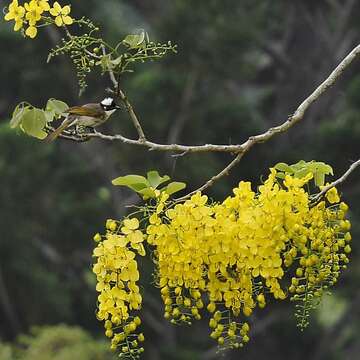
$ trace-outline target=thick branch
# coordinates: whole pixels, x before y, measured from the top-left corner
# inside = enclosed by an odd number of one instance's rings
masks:
[[[316,90],[306,99],[302,102],[296,111],[293,116],[290,117],[288,121],[298,122],[302,119],[306,111],[312,103],[316,101],[328,88],[332,86],[341,75],[346,68],[347,68],[360,52],[360,45],[358,45],[347,55],[322,84],[318,86]]]
[[[156,151],[177,152],[182,153],[205,152],[220,152],[237,153],[242,151],[242,145],[215,145],[211,144],[199,145],[192,145],[194,146],[175,144],[161,144],[153,142],[146,140],[141,141],[139,140],[130,139],[124,136],[119,134],[115,135],[108,135],[97,132],[85,135],[90,137],[94,137],[110,141],[116,141],[118,140],[126,144],[135,145],[145,147],[152,151]]]
[[[353,171],[359,166],[360,166],[360,159],[353,163],[352,163],[348,170],[339,178],[333,182],[323,188],[313,199],[314,203],[317,203],[330,189],[339,185],[344,182]]]

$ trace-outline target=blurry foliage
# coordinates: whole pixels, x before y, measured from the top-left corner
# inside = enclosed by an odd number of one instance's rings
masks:
[[[72,327],[65,325],[58,325],[56,326],[50,326],[34,327],[29,335],[20,335],[16,343],[12,346],[0,344],[0,356],[1,360],[68,360],[76,358],[78,360],[107,360],[114,359],[114,355],[109,350],[104,342],[95,340],[83,329],[76,327]]]
[[[9,292],[14,298],[13,305],[21,317],[21,323],[26,326],[40,322],[51,322],[71,320],[82,313],[74,310],[75,302],[86,300],[81,293],[81,275],[74,276],[78,271],[82,272],[90,262],[91,244],[85,241],[77,242],[77,239],[86,239],[90,227],[96,230],[97,219],[105,211],[108,201],[104,201],[97,193],[97,189],[102,183],[94,177],[89,177],[88,169],[83,167],[79,157],[74,154],[69,158],[56,156],[54,148],[46,147],[25,136],[19,136],[9,129],[7,125],[1,125],[0,130],[0,167],[2,190],[0,194],[1,211],[0,226],[2,233],[0,240],[0,254],[7,254],[1,261],[1,266],[5,279],[16,279],[16,281],[5,281]],[[77,252],[84,251],[90,257],[85,261],[79,262]],[[72,217],[71,228],[67,225]],[[87,321],[84,315],[83,320]]]
[[[12,349],[10,345],[0,343],[0,359],[5,360],[13,360],[13,353]]]
[[[323,326],[327,328],[335,325],[340,319],[344,314],[347,309],[348,304],[344,299],[340,297],[333,294],[334,295],[329,295],[325,296],[322,300],[321,306],[317,310],[317,315],[319,323]]]

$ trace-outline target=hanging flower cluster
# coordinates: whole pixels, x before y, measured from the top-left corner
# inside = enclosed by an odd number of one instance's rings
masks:
[[[290,294],[290,299],[296,303],[296,316],[301,330],[307,326],[309,311],[316,305],[324,291],[337,281],[341,269],[346,267],[350,250],[350,222],[344,218],[348,207],[342,202],[335,188],[331,189],[320,203],[312,204],[310,195],[305,189],[313,177],[312,173],[300,178],[288,175],[279,180],[275,169],[271,169],[269,176],[256,192],[252,190],[250,182],[242,182],[233,190],[233,194],[220,203],[213,203],[199,192],[186,201],[178,203],[169,201],[168,195],[163,192],[157,196],[157,206],[153,207],[145,230],[138,235],[143,241],[145,231],[147,243],[154,248],[155,274],[164,304],[164,317],[174,323],[191,323],[194,319],[199,321],[205,311],[211,314],[209,325],[211,338],[217,341],[221,349],[241,347],[250,340],[250,327],[247,319],[256,307],[264,308],[269,297],[282,300]],[[97,250],[98,264],[106,262],[112,270],[118,258],[118,250],[112,255],[105,249],[109,236]],[[127,235],[118,234],[113,246],[131,246],[132,242],[125,240]],[[109,285],[103,274],[100,290]],[[118,267],[118,272],[128,271]],[[99,314],[102,309],[100,299]],[[98,275],[100,270],[93,268]],[[122,313],[129,313],[124,309]],[[110,255],[112,260],[107,260]]]
[[[25,5],[19,5],[18,0],[13,0],[9,6],[8,10],[5,16],[5,20],[8,21],[12,20],[15,22],[14,27],[14,31],[22,30],[26,25],[25,35],[31,38],[35,38],[37,34],[39,23],[50,23],[54,22],[57,26],[70,25],[74,22],[74,19],[69,15],[71,10],[69,5],[62,7],[56,0],[51,8],[48,0],[32,0],[23,4]],[[54,19],[46,15],[47,11]]]
[[[96,290],[100,293],[98,297],[98,309],[97,316],[99,320],[104,320],[105,331],[105,335],[111,339],[111,348],[115,351],[118,347],[123,355],[133,357],[143,352],[143,348],[138,346],[144,339],[144,334],[135,332],[141,323],[139,316],[132,317],[129,312],[133,310],[139,310],[141,306],[142,300],[137,283],[139,279],[139,272],[135,258],[137,254],[143,256],[146,254],[143,245],[144,235],[139,229],[139,221],[135,218],[131,219],[125,219],[121,224],[113,220],[108,220],[106,224],[107,231],[105,235],[96,234],[93,239],[99,244],[94,250],[94,256],[97,260],[93,267],[93,271],[97,277],[97,283]]]

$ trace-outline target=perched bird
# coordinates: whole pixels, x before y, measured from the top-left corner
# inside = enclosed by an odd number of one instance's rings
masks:
[[[99,103],[91,103],[80,106],[76,106],[68,108],[65,112],[67,114],[65,119],[61,125],[54,131],[47,136],[45,140],[49,142],[53,141],[61,134],[63,130],[73,126],[86,128],[87,127],[94,128],[100,125],[106,121],[116,110],[121,108],[115,103],[113,98],[108,97],[103,100]]]

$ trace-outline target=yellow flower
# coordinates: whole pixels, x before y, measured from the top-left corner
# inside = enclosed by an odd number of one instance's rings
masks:
[[[55,2],[53,6],[54,7],[50,9],[50,14],[54,16],[55,18],[55,24],[60,27],[60,26],[65,25],[70,25],[73,23],[73,19],[69,16],[70,10],[71,10],[69,5],[67,5],[63,7],[57,2]]]
[[[309,194],[303,187],[313,177],[311,173],[301,178],[286,177],[282,186],[275,178],[275,173],[272,169],[269,176],[256,192],[251,190],[251,183],[241,182],[223,202],[213,203],[199,192],[184,202],[173,205],[159,198],[146,228],[142,229],[143,223],[136,218],[126,218],[115,224],[120,234],[107,231],[105,236],[96,236],[100,241],[94,251],[97,262],[93,267],[98,283],[96,288],[99,293],[98,319],[108,320],[105,327],[114,347],[134,330],[139,321],[130,321],[130,311],[140,308],[142,300],[137,283],[139,276],[136,255],[145,255],[144,243],[150,244],[155,248],[156,280],[164,305],[164,317],[174,323],[187,322],[201,319],[199,312],[204,306],[203,295],[211,301],[206,310],[213,314],[209,324],[212,330],[211,337],[218,340],[221,346],[237,348],[249,342],[249,324],[231,321],[233,317],[250,316],[256,306],[262,308],[266,306],[265,292],[282,301],[290,292],[292,301],[306,301],[304,292],[320,298],[323,290],[336,283],[340,271],[349,261],[350,246],[345,244],[352,239],[349,231],[351,224],[345,217],[347,207],[344,203],[329,207],[329,202],[323,201],[314,207],[310,206]],[[290,272],[292,263],[296,270],[288,288],[282,288],[285,272]],[[339,202],[339,196],[334,188],[327,195],[330,202]],[[113,335],[111,325],[120,325],[124,335]],[[306,326],[306,316],[297,313],[300,328]]]
[[[337,203],[340,201],[340,197],[339,196],[336,188],[334,187],[327,191],[326,196],[327,200],[332,204]]]
[[[49,0],[36,0],[37,3],[40,8],[44,11],[49,11],[50,9],[50,5],[48,3]]]
[[[25,14],[25,10],[24,7],[18,5],[18,1],[17,0],[13,0],[9,7],[9,11],[8,12],[5,16],[5,20],[8,21],[13,20],[15,21],[14,30],[15,31],[17,31],[22,28],[23,24],[23,19]]]
[[[34,27],[37,22],[41,19],[41,14],[43,13],[43,9],[41,8],[35,0],[33,0],[29,2],[31,3],[26,3],[24,4],[26,11],[26,18],[29,22],[30,27]],[[34,38],[36,35],[35,33],[35,35]]]
[[[29,26],[26,30],[25,34],[31,38],[32,38],[32,39],[36,37],[37,33],[37,28],[34,26]]]

